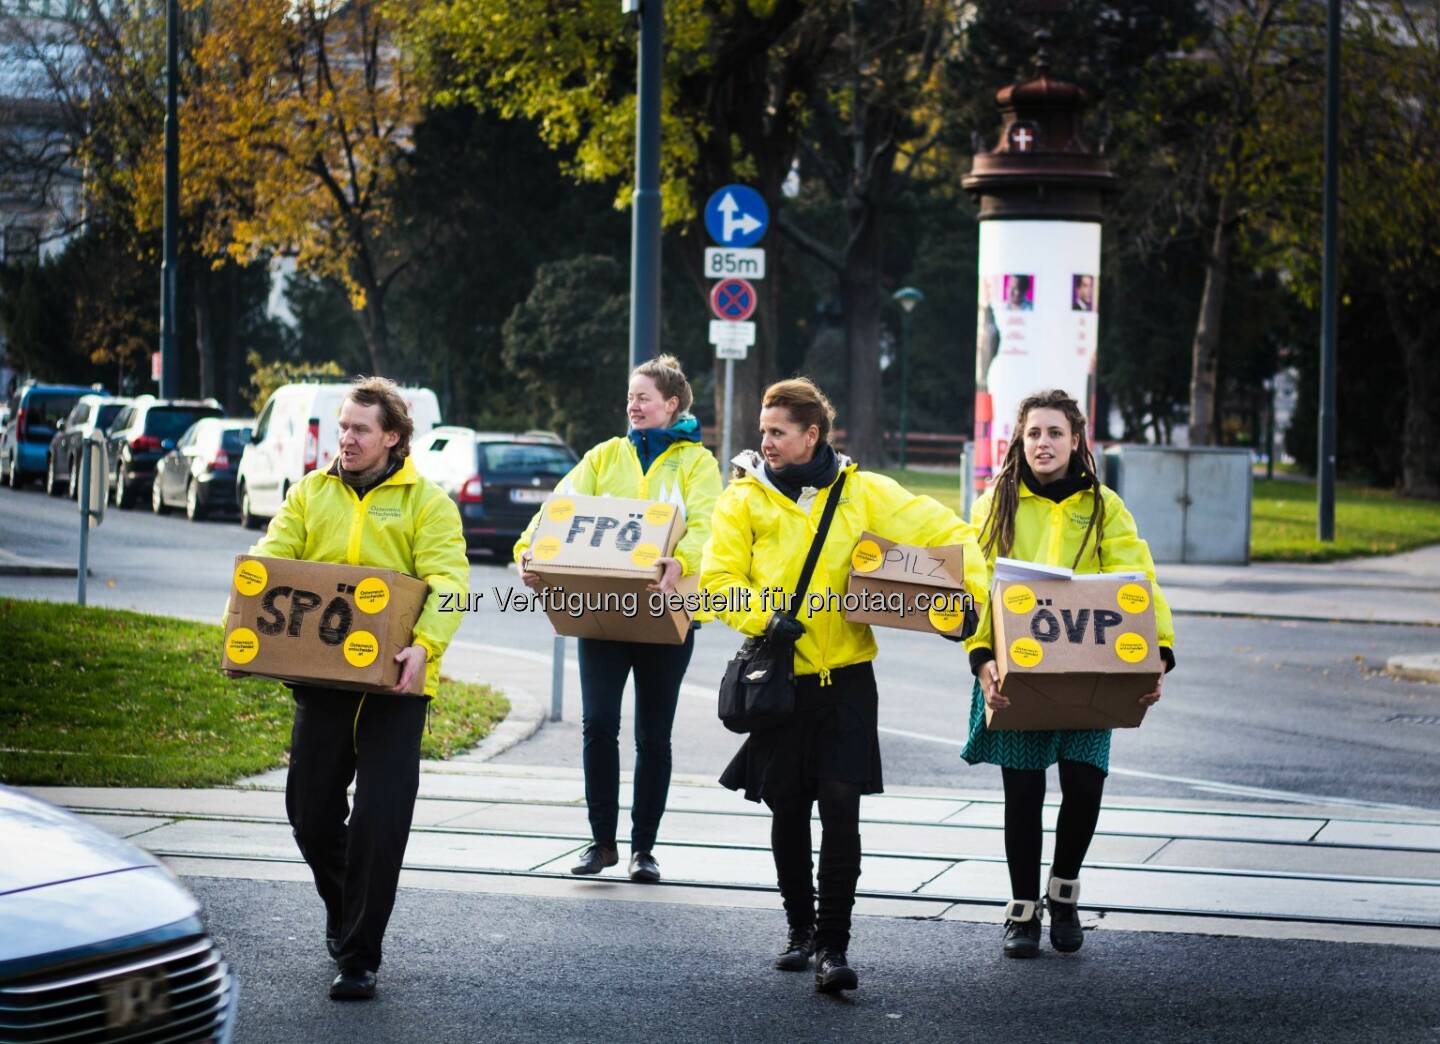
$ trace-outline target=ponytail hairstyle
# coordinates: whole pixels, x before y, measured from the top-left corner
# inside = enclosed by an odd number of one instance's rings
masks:
[[[1086,420],[1076,401],[1062,390],[1055,389],[1031,395],[1021,402],[1012,439],[991,486],[992,498],[989,514],[981,528],[980,541],[986,557],[1008,556],[1013,548],[1022,464],[1024,460],[1024,431],[1029,413],[1036,409],[1053,409],[1062,412],[1079,440],[1071,459],[1078,459],[1084,477],[1089,479],[1094,502],[1086,532],[1071,568],[1077,568],[1093,533],[1095,553],[1100,557],[1104,523],[1104,502],[1096,465],[1087,437]]]
[[[652,379],[661,395],[666,399],[673,398],[679,400],[675,416],[672,420],[677,420],[689,411],[693,403],[693,392],[679,361],[674,355],[664,354],[642,363],[631,370],[631,376],[641,375]]]

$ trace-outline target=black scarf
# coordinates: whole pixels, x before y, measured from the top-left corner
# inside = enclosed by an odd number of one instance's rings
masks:
[[[1044,485],[1038,480],[1022,454],[1019,462],[1021,478],[1032,493],[1058,503],[1070,496],[1092,487],[1092,478],[1081,465],[1077,456],[1072,455],[1066,475]]]
[[[837,479],[839,471],[839,462],[833,447],[827,442],[822,442],[817,447],[811,459],[805,463],[788,465],[774,470],[767,461],[764,472],[778,490],[793,501],[798,501],[805,487],[826,488]]]

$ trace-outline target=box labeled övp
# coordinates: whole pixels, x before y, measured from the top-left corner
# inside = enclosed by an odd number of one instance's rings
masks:
[[[995,649],[1002,692],[1012,703],[1002,710],[986,709],[987,728],[997,730],[1102,729],[1139,726],[1146,712],[1137,699],[1153,690],[1164,669],[1157,649],[1156,624],[1151,583],[1142,577],[1098,574],[1057,579],[996,579],[992,593]]]
[[[657,644],[683,644],[691,624],[691,612],[670,600],[657,602],[647,587],[659,578],[658,558],[670,556],[686,530],[682,510],[669,502],[571,494],[552,494],[544,503],[532,538],[530,567],[546,585],[544,608],[557,635]],[[698,589],[698,575],[680,578],[676,593],[693,596]]]
[[[387,691],[399,681],[400,667],[393,657],[412,642],[413,630],[429,593],[426,582],[396,570],[244,555],[236,556],[226,618],[222,668],[289,682],[360,691]],[[420,671],[407,692],[423,696],[425,672]]]
[[[845,607],[845,619],[850,622],[959,637],[963,634],[966,607],[971,604],[964,588],[963,546],[951,545],[926,548],[896,543],[865,531],[853,551]]]

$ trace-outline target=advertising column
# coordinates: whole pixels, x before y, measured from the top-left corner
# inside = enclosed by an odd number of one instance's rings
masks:
[[[1093,431],[1100,294],[1101,196],[1115,189],[1115,179],[1104,160],[1088,151],[1078,130],[1086,96],[1079,88],[1044,75],[997,92],[1004,122],[999,145],[977,157],[964,185],[980,205],[974,466],[973,479],[977,493],[988,483],[1013,438],[1017,407],[1026,396],[1047,388],[1063,388],[1085,408]]]

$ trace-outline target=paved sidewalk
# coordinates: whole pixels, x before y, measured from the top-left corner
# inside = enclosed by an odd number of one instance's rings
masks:
[[[1162,803],[1127,801],[1107,804],[1087,862],[1082,903],[1090,926],[1393,943],[1440,947],[1440,812],[1389,813],[1309,806],[1170,801]],[[575,880],[567,870],[589,838],[581,776],[577,771],[461,762],[426,762],[406,864],[410,885],[584,898],[617,898],[744,906],[776,903],[766,810],[702,778],[676,778],[657,853],[667,880],[659,889],[630,885],[619,867],[594,880]],[[1010,894],[1003,853],[1003,802],[993,793],[903,788],[862,801],[862,911],[893,916],[990,921]],[[194,875],[293,879],[305,877],[283,810],[284,770],[254,778],[247,786],[206,790],[30,787],[161,856],[181,872]],[[1050,855],[1057,807],[1046,808],[1046,858]]]
[[[1440,543],[1398,555],[1347,560],[1333,563],[1257,563],[1247,566],[1217,566],[1169,564],[1158,566],[1158,576],[1172,608],[1180,612],[1322,620],[1430,625],[1440,627]],[[1435,644],[1440,652],[1440,634]]]

